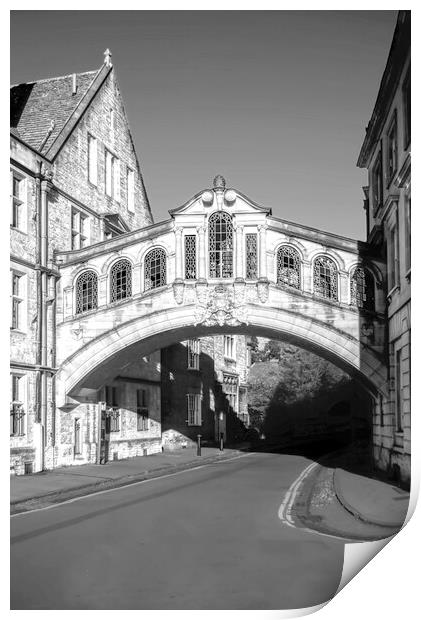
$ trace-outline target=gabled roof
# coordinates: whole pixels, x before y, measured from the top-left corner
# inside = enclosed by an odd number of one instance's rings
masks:
[[[111,64],[105,64],[98,70],[74,74],[15,85],[11,87],[11,131],[30,146],[51,160],[55,157],[112,68]],[[75,83],[77,92],[72,92]]]
[[[85,94],[98,71],[74,74],[77,87],[75,95],[72,93],[73,81],[73,75],[58,77],[20,84],[11,87],[11,127],[17,130],[20,137],[32,147],[44,153],[48,150],[63,128],[66,122]]]

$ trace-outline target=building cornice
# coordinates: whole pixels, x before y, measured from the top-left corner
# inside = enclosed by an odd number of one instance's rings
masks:
[[[381,81],[379,91],[369,123],[366,129],[366,134],[357,162],[357,166],[361,168],[367,168],[372,151],[378,141],[394,96],[400,81],[400,77],[402,72],[410,50],[411,26],[411,18],[410,11],[399,11],[398,17],[389,54],[386,65]]]

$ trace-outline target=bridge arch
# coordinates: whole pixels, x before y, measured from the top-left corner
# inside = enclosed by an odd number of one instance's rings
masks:
[[[180,341],[218,333],[243,333],[281,339],[311,351],[327,359],[357,378],[372,394],[382,393],[387,395],[387,376],[384,363],[374,351],[348,334],[314,318],[303,316],[289,310],[254,304],[248,304],[248,324],[215,326],[196,325],[195,306],[182,306],[160,310],[134,318],[92,339],[63,361],[57,374],[57,382],[61,403],[65,403],[67,396],[77,399],[83,388],[96,390],[109,379],[108,373],[137,358]]]

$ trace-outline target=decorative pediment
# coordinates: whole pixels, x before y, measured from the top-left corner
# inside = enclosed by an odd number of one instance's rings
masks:
[[[237,190],[233,188],[226,188],[226,181],[221,175],[217,175],[214,180],[212,189],[204,189],[187,202],[179,207],[169,211],[170,215],[174,218],[180,215],[202,215],[210,212],[216,209],[221,210],[226,210],[232,213],[254,213],[271,215],[271,209],[259,205]]]

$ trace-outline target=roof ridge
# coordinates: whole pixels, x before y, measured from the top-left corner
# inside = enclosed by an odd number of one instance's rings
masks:
[[[10,85],[10,89],[11,88],[25,84],[32,84],[43,83],[62,79],[67,78],[71,78],[75,74],[79,76],[83,75],[96,74],[100,69],[96,69],[94,70],[80,72],[76,72],[64,75],[47,78],[18,83]]]

